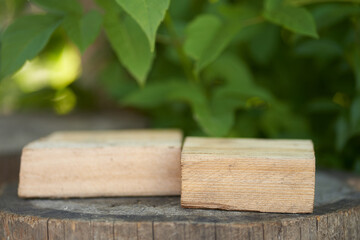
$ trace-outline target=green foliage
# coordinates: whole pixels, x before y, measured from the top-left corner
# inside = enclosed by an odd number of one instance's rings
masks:
[[[81,52],[84,52],[91,43],[95,40],[99,33],[101,26],[102,19],[99,12],[93,10],[80,17],[75,15],[69,15],[64,18],[63,26],[67,33],[70,39],[77,45]]]
[[[1,62],[0,79],[12,74],[20,68],[26,61],[31,59],[38,55],[40,51],[44,48],[51,35],[62,21],[57,17],[49,15],[33,15],[31,16],[26,16],[19,18],[10,26],[6,30],[3,34],[1,40],[1,54],[0,58]]]
[[[210,15],[203,15],[199,16],[187,26],[187,33],[186,40],[184,44],[184,49],[187,54],[195,60],[199,60],[206,51],[208,46],[212,46],[211,42],[214,38],[219,37],[217,33],[222,26],[221,21],[216,16]]]
[[[121,62],[134,77],[140,85],[144,85],[146,78],[151,66],[154,55],[154,53],[152,53],[147,45],[147,40],[145,35],[135,21],[131,19],[128,15],[124,14],[122,16],[117,14],[115,15],[110,15],[110,14],[105,17],[105,31],[112,46]]]
[[[220,21],[217,17],[209,15],[201,15],[190,23],[187,29],[187,34],[185,43],[184,47],[187,54],[191,57],[196,60],[195,70],[197,74],[204,68],[216,59],[222,52],[230,42],[235,35],[239,30],[242,24],[225,24]]]
[[[355,50],[354,52],[353,50],[352,57],[354,73],[356,82],[356,89],[358,94],[360,95],[360,49],[359,45],[358,45]]]
[[[32,0],[35,4],[47,11],[52,13],[59,14],[64,14],[81,15],[82,13],[82,9],[81,5],[78,1],[66,0],[59,1],[57,0]]]
[[[98,77],[101,85],[110,98],[119,105],[137,109],[148,115],[154,127],[178,127],[183,129],[187,135],[200,135],[230,137],[309,138],[314,140],[319,166],[360,170],[360,6],[358,0],[330,4],[326,1],[298,0],[261,0],[251,1],[229,0],[218,1],[122,0],[96,0],[97,8],[84,12],[79,1],[32,0],[31,2],[45,11],[44,15],[19,17],[12,22],[5,32],[0,33],[0,48],[2,76],[10,75],[18,70],[25,62],[39,55],[55,29],[64,34],[83,52],[96,38],[103,28],[108,44],[100,50],[107,56],[104,67]],[[59,113],[64,113],[81,101],[80,97],[74,98],[76,91],[67,85],[65,90],[60,89],[54,94],[60,105],[56,108]],[[0,82],[0,93],[5,91]],[[8,77],[4,82],[10,87]],[[63,95],[67,100],[61,103]]]
[[[117,3],[137,22],[146,35],[150,45],[151,51],[154,51],[156,34],[158,28],[165,15],[165,13],[169,6],[171,0],[134,0],[130,1],[126,0],[116,0]]]
[[[292,31],[296,33],[307,35],[318,39],[318,35],[316,29],[315,22],[312,16],[306,9],[299,7],[295,7],[287,4],[281,0],[266,0],[265,6],[264,17],[270,21]]]

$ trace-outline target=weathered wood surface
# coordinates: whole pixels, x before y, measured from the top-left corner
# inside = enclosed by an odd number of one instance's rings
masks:
[[[359,178],[346,175],[323,172],[317,172],[316,179],[315,208],[313,214],[281,214],[269,213],[190,209],[180,208],[180,197],[140,197],[76,199],[59,200],[43,199],[31,199],[25,200],[17,197],[17,183],[3,185],[0,198],[0,239],[359,239],[360,233],[360,192],[348,184],[359,183]]]
[[[146,196],[157,196],[180,195],[181,177],[180,160],[182,141],[182,131],[177,129],[135,129],[131,130],[91,131],[66,131],[56,132],[44,138],[39,139],[25,146],[22,153],[18,195],[27,198],[40,197],[51,197],[55,198],[72,197]]]
[[[21,148],[29,142],[57,130],[118,129],[127,128],[144,127],[145,122],[140,118],[119,114],[104,114],[84,116],[56,117],[47,115],[20,115],[8,117],[0,116],[0,239],[135,239],[292,239],[359,239],[360,233],[360,194],[356,189],[360,190],[360,181],[358,177],[335,173],[318,172],[316,176],[315,209],[313,214],[278,214],[192,209],[181,209],[179,197],[105,198],[56,200],[39,200],[31,199],[25,200],[17,198],[17,183],[9,183],[18,178],[18,164]]]
[[[313,211],[315,181],[315,156],[312,142],[308,140],[279,140],[261,139],[227,138],[186,137],[181,156],[181,170],[182,178],[181,201],[182,206],[192,208],[206,208],[232,210],[242,210],[266,212],[293,213],[309,213]]]
[[[0,168],[0,181],[13,181],[18,179],[21,151],[24,146],[30,142],[47,135],[55,131],[68,130],[97,130],[118,129],[139,128],[143,128],[147,126],[147,122],[143,117],[128,111],[121,111],[117,112],[105,112],[88,114],[84,113],[79,113],[63,116],[58,116],[54,114],[46,113],[17,114],[8,116],[0,115],[0,164],[7,167]]]

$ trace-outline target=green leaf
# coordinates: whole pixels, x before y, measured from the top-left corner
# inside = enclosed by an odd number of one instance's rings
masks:
[[[217,58],[227,46],[236,34],[241,29],[241,24],[225,24],[221,22],[218,18],[212,15],[202,15],[193,20],[189,25],[186,30],[186,38],[185,42],[184,47],[186,54],[196,60],[195,72],[198,73]]]
[[[133,19],[126,14],[108,13],[105,16],[104,25],[107,36],[120,61],[140,85],[144,85],[153,61],[154,55],[149,49],[146,37],[144,33]]]
[[[348,123],[345,118],[344,116],[341,116],[337,119],[335,127],[336,136],[336,140],[335,144],[336,148],[337,151],[341,151],[345,146],[349,138],[349,128]]]
[[[18,70],[26,61],[31,59],[40,53],[47,43],[51,35],[60,24],[63,19],[50,15],[33,15],[29,16],[25,16],[17,19],[6,29],[2,37],[1,52],[0,60],[1,64],[0,75],[0,79],[12,74]]]
[[[186,102],[191,106],[194,118],[198,123],[202,129],[205,133],[211,136],[218,136],[216,137],[224,136],[228,134],[233,124],[233,113],[222,108],[227,105],[221,105],[222,107],[218,108],[212,108],[202,89],[197,85],[190,83],[181,83],[174,88],[174,90],[170,92],[169,96],[171,100],[182,101]]]
[[[343,50],[339,44],[332,40],[328,39],[322,39],[316,40],[310,39],[307,41],[305,41],[299,44],[295,49],[295,53],[300,56],[315,58],[313,57],[329,59],[342,56],[343,52]]]
[[[261,64],[267,64],[275,53],[279,42],[279,27],[267,23],[266,25],[263,25],[259,32],[252,38],[251,38],[249,42],[250,44],[250,49],[249,49],[255,61]],[[263,40],[266,39],[266,41]]]
[[[265,112],[260,119],[260,123],[264,131],[268,137],[275,138],[309,138],[308,130],[309,132],[306,122],[306,118],[293,112],[288,104],[284,102],[275,101]]]
[[[113,62],[107,63],[105,69],[101,72],[100,76],[99,81],[108,95],[115,100],[119,100],[127,94],[132,91],[138,89],[137,84],[132,80],[118,61],[114,60]]]
[[[357,92],[360,96],[360,47],[356,47],[354,51],[352,53],[352,57],[354,73],[355,77],[356,89]]]
[[[169,8],[170,0],[130,0],[132,1],[126,0],[116,0],[117,3],[137,22],[143,31],[144,31],[149,42],[151,51],[153,51],[155,46],[155,42],[156,34],[158,28],[161,22],[164,18],[166,11]]]
[[[67,33],[70,38],[79,48],[81,52],[84,52],[90,44],[94,42],[99,33],[101,28],[102,18],[99,12],[93,10],[80,17],[73,15],[67,15],[63,23],[63,26]]]
[[[359,5],[349,4],[342,4],[335,3],[328,4],[330,3],[326,4],[319,4],[319,5],[312,8],[312,15],[313,15],[317,25],[318,29],[322,29],[328,27],[330,27],[338,23],[351,16],[358,15],[360,12],[360,7]]]
[[[222,25],[221,21],[216,17],[212,15],[202,15],[193,20],[189,25],[186,30],[186,40],[184,44],[184,49],[187,55],[191,57],[196,60],[200,59],[202,54],[206,51],[206,48],[210,45],[212,40],[217,37],[217,33]]]
[[[233,123],[233,117],[232,112],[225,112],[218,109],[212,109],[204,93],[200,87],[194,84],[185,81],[173,80],[166,80],[168,81],[153,83],[148,85],[144,88],[130,94],[122,100],[122,103],[128,106],[133,106],[148,109],[152,109],[163,105],[170,102],[185,102],[191,107],[194,119],[198,122],[199,126],[210,136],[225,136],[229,131]]]
[[[82,14],[82,7],[78,0],[32,0],[30,1],[35,3],[35,4],[48,11],[51,12],[59,14],[69,13],[73,14],[78,15]]]
[[[268,20],[285,28],[296,33],[306,35],[311,37],[318,38],[318,34],[317,34],[315,22],[311,14],[304,8],[287,5],[281,0],[266,0],[265,5],[264,17]]]
[[[216,89],[214,93],[214,99],[225,98],[225,97],[244,101],[245,100],[252,97],[258,97],[266,101],[270,102],[274,100],[271,94],[265,89],[257,85],[254,81],[252,74],[247,66],[244,61],[243,61],[235,55],[226,53],[214,62],[205,72],[204,76],[208,79],[220,79],[225,80],[226,84],[224,84]]]
[[[145,88],[141,88],[137,90],[132,92],[124,98],[122,99],[121,103],[125,105],[125,106],[129,106],[136,107],[144,109],[149,109],[157,107],[162,105],[168,101],[168,94],[175,89],[178,81],[170,80],[165,82],[155,83],[148,84]]]
[[[360,126],[360,96],[359,96],[355,98],[351,105],[350,112],[350,114],[351,126],[354,131],[357,127],[358,126]]]

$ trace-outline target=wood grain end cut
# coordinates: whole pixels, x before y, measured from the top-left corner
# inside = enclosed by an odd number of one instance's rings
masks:
[[[315,177],[315,159],[313,145],[310,140],[277,140],[206,138],[192,137],[185,140],[181,159],[182,173],[181,206],[189,208],[205,208],[267,212],[300,213],[313,213],[314,201]]]

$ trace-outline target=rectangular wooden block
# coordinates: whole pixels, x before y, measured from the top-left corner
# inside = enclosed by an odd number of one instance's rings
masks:
[[[179,195],[181,183],[180,157],[181,153],[182,133],[178,130],[124,130],[119,131],[57,132],[47,137],[31,143],[24,148],[21,159],[20,179],[18,193],[20,197],[89,197],[112,196],[144,196],[167,195]]]
[[[309,213],[313,212],[315,180],[315,159],[313,145],[310,140],[273,140],[251,139],[231,139],[190,137],[185,140],[181,158],[182,174],[181,206],[191,208],[207,208],[231,210],[241,210],[265,212],[304,213]]]

